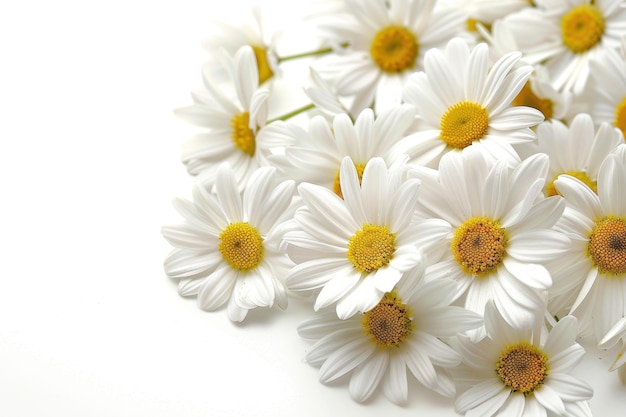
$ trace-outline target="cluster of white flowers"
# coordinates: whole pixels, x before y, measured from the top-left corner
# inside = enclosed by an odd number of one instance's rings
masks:
[[[284,310],[293,296],[310,301],[312,318],[299,326],[298,333],[312,343],[305,360],[319,369],[323,384],[348,375],[350,396],[364,402],[379,388],[388,399],[399,405],[408,399],[407,368],[420,385],[455,400],[456,411],[467,416],[590,416],[591,386],[569,374],[586,352],[576,340],[589,336],[603,349],[618,346],[619,355],[610,369],[626,380],[626,188],[626,1],[616,0],[327,0],[297,35],[316,42],[319,49],[281,56],[281,36],[238,24],[219,24],[220,33],[204,43],[209,57],[203,69],[204,90],[193,93],[194,104],[175,110],[176,115],[202,129],[182,144],[182,161],[195,180],[192,201],[174,201],[185,222],[161,229],[173,249],[164,262],[166,275],[178,281],[180,295],[197,297],[198,307],[210,311],[225,308],[231,321],[243,321],[251,309],[277,306]],[[296,86],[311,102],[273,119],[273,104],[290,100],[280,80],[306,67],[305,83]],[[305,66],[289,67],[287,61],[305,62]],[[259,23],[263,9],[253,10]]]

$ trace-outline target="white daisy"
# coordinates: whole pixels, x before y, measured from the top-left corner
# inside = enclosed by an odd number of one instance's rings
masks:
[[[543,121],[543,116],[538,110],[523,106],[512,107],[511,103],[523,87],[533,70],[529,65],[513,69],[522,54],[511,53],[504,56],[491,66],[487,44],[480,44],[470,50],[466,43],[459,39],[452,39],[443,50],[431,49],[425,54],[424,71],[413,74],[404,91],[404,100],[415,105],[424,123],[420,131],[405,138],[396,147],[396,152],[410,155],[414,163],[435,166],[440,157],[449,151],[460,151],[471,146],[477,146],[495,159],[504,159],[517,162],[519,157],[511,145],[535,140],[535,133],[529,128]]]
[[[543,264],[564,255],[570,248],[569,239],[563,234],[552,229],[566,206],[560,197],[544,198],[542,193],[549,162],[546,154],[534,154],[512,169],[504,160],[489,165],[476,147],[461,154],[447,154],[442,158],[438,172],[425,168],[412,170],[411,175],[421,179],[422,185],[419,206],[425,217],[439,217],[450,223],[454,230],[445,240],[448,249],[440,262],[428,267],[427,276],[431,279],[449,277],[457,281],[456,297],[464,296],[465,308],[482,314],[486,301],[493,299],[508,323],[518,327],[529,326],[535,314],[544,314],[547,289],[553,284],[550,274]]]
[[[623,0],[535,0],[536,7],[527,9],[508,15],[504,20],[513,33],[525,60],[531,64],[545,63],[554,87],[558,90],[568,90],[577,94],[583,91],[589,75],[589,60],[597,56],[607,49],[617,49],[621,38],[626,32],[626,9],[619,7]]]
[[[225,70],[215,57],[223,48],[229,55],[234,55],[241,47],[247,45],[253,49],[257,69],[258,83],[262,84],[273,78],[274,74],[278,72],[278,58],[275,51],[280,34],[276,32],[269,36],[263,31],[263,20],[260,6],[254,5],[251,11],[252,21],[245,21],[234,23],[226,22],[222,20],[213,20],[209,27],[214,31],[202,40],[202,46],[210,55],[210,59],[205,63],[204,70],[208,72],[212,78],[223,80],[227,79],[227,74],[223,74]]]
[[[284,154],[271,157],[272,163],[279,168],[286,177],[301,182],[308,182],[324,186],[341,196],[339,170],[344,157],[349,156],[355,164],[360,179],[368,162],[375,157],[382,157],[389,166],[394,160],[390,153],[391,147],[407,134],[415,119],[415,108],[410,105],[400,105],[381,112],[377,117],[371,109],[364,109],[353,122],[347,114],[342,113],[335,116],[331,126],[320,115],[311,119],[307,131],[292,123],[274,123],[266,128],[267,132],[277,139],[283,134],[286,138],[297,138],[298,144],[285,149]]]
[[[600,341],[597,346],[604,349],[609,349],[616,345],[620,345],[616,358],[609,369],[609,371],[613,371],[617,370],[619,379],[622,384],[626,385],[626,317],[622,317]]]
[[[175,112],[179,117],[207,130],[197,134],[182,145],[182,159],[191,175],[197,175],[200,182],[211,185],[214,181],[217,169],[221,162],[229,162],[233,168],[238,182],[243,184],[248,176],[258,167],[270,165],[267,160],[272,147],[288,144],[277,143],[263,134],[263,128],[267,122],[269,90],[258,87],[257,71],[252,50],[248,45],[238,49],[233,62],[226,55],[224,64],[231,70],[234,86],[227,94],[215,85],[208,79],[204,79],[208,91],[194,94],[196,104],[178,109]]]
[[[590,88],[591,92],[589,111],[596,123],[606,122],[612,124],[620,129],[626,135],[626,45],[624,45],[626,38],[622,38],[622,44],[621,53],[608,49],[600,56],[591,60],[589,64],[591,72],[590,79]]]
[[[577,114],[568,126],[556,120],[540,124],[537,129],[537,144],[533,147],[535,152],[545,153],[549,156],[550,166],[547,176],[548,180],[545,190],[547,196],[557,195],[557,191],[554,187],[554,182],[560,174],[567,174],[578,178],[596,192],[597,177],[599,169],[606,156],[614,151],[618,145],[624,142],[623,136],[619,130],[606,123],[602,123],[596,131],[593,120],[590,115],[583,113]]]
[[[549,333],[543,343],[540,331],[519,330],[510,326],[504,321],[493,303],[488,303],[485,313],[485,325],[489,336],[476,343],[462,335],[452,342],[463,358],[464,368],[457,371],[458,381],[471,387],[458,396],[455,405],[458,412],[468,416],[485,417],[496,416],[541,416],[552,415],[572,417],[592,417],[588,401],[593,395],[592,387],[568,373],[581,361],[585,353],[584,348],[576,343],[577,329],[577,319],[571,316],[563,317]]]
[[[555,281],[554,293],[571,301],[571,314],[577,316],[584,331],[591,330],[597,341],[601,340],[609,331],[616,322],[626,315],[626,196],[623,191],[626,187],[626,163],[619,155],[608,155],[600,167],[597,182],[597,194],[585,184],[576,178],[566,175],[560,176],[554,183],[557,190],[567,202],[567,209],[556,226],[569,235],[572,241],[572,248],[561,260],[569,266],[568,273],[564,280]]]
[[[446,370],[461,363],[461,357],[447,344],[447,340],[459,333],[482,325],[482,317],[460,307],[450,306],[454,282],[445,279],[426,282],[422,279],[423,269],[417,268],[403,278],[394,290],[386,293],[381,300],[372,310],[341,321],[333,311],[319,313],[299,326],[297,331],[302,337],[316,342],[307,352],[306,361],[313,366],[320,367],[320,381],[325,384],[345,375],[350,375],[349,390],[353,399],[360,402],[368,399],[380,385],[386,398],[401,405],[407,401],[408,393],[407,370],[424,386],[450,398],[455,394],[455,387]]]
[[[288,244],[288,254],[297,265],[291,270],[286,278],[287,288],[296,291],[320,290],[313,308],[317,310],[337,302],[336,308],[338,316],[342,319],[352,316],[358,311],[368,311],[378,303],[385,293],[391,291],[404,273],[425,261],[423,253],[429,254],[430,248],[449,231],[449,225],[441,220],[427,220],[417,223],[411,221],[417,202],[420,181],[405,178],[404,162],[400,161],[388,169],[382,158],[372,158],[364,168],[361,186],[355,164],[349,157],[344,157],[340,170],[340,180],[343,199],[325,187],[303,182],[298,189],[304,205],[296,211],[294,219],[300,229],[286,233],[284,238]]]
[[[462,36],[465,32],[465,16],[457,10],[435,11],[436,0],[413,1],[409,0],[345,0],[347,13],[329,17],[326,23],[319,26],[339,45],[349,43],[349,48],[342,48],[331,56],[319,61],[318,69],[332,70],[337,90],[341,95],[355,97],[357,110],[373,105],[377,113],[391,105],[400,104],[403,85],[413,71],[421,69],[425,52],[431,48],[442,46],[454,36]]]
[[[288,211],[295,189],[294,181],[279,182],[272,167],[258,168],[241,194],[233,171],[228,163],[222,163],[217,171],[216,194],[211,194],[200,183],[193,189],[193,202],[180,199],[174,201],[175,207],[185,219],[185,224],[162,227],[162,233],[174,249],[164,262],[165,271],[169,277],[179,280],[179,293],[184,296],[197,296],[198,307],[210,311],[215,310],[227,303],[229,319],[242,322],[249,310],[258,307],[270,307],[275,304],[282,308],[287,306],[287,293],[282,281],[292,265],[281,246],[282,238],[281,222],[289,218]]]

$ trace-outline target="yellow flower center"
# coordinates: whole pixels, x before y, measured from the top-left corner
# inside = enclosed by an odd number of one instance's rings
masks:
[[[274,74],[269,64],[269,61],[267,53],[267,48],[255,45],[251,45],[256,59],[258,72],[259,84],[263,84],[267,80],[273,76]]]
[[[251,157],[254,156],[256,145],[254,132],[249,127],[249,112],[244,112],[234,116],[231,120],[232,135],[232,139],[236,147]]]
[[[370,53],[373,60],[383,72],[399,72],[413,68],[418,54],[418,43],[415,35],[403,26],[388,26],[379,31],[374,37],[370,46]]]
[[[534,108],[540,111],[544,116],[545,120],[551,120],[553,113],[553,103],[550,99],[538,97],[533,91],[530,85],[530,80],[524,86],[517,96],[513,99],[512,104],[514,106],[526,106]]]
[[[615,113],[615,119],[612,123],[623,132],[626,138],[626,97],[624,97],[622,101],[616,106]]]
[[[390,293],[386,293],[379,303],[371,310],[365,313],[362,320],[362,325],[365,333],[371,337],[372,341],[380,347],[386,348],[399,347],[404,340],[411,334],[413,327],[412,314],[409,308],[402,301],[394,291]]]
[[[496,366],[496,371],[502,382],[514,392],[519,392],[525,395],[530,393],[543,383],[548,373],[547,358],[545,354],[537,348],[527,343],[523,342],[515,345],[507,346],[500,356]]]
[[[589,237],[588,246],[588,253],[592,261],[601,273],[612,275],[621,275],[626,273],[626,219],[613,216],[607,216],[596,220]]]
[[[601,13],[595,6],[588,4],[583,4],[573,8],[561,18],[561,32],[564,45],[575,53],[583,53],[594,47],[601,39],[604,33],[605,27],[605,20]]]
[[[446,144],[454,148],[462,149],[472,144],[472,142],[480,139],[486,135],[488,131],[489,116],[487,110],[478,104],[470,101],[461,101],[449,107],[443,115],[440,121],[440,137]]]
[[[488,274],[498,268],[506,255],[506,249],[508,241],[506,230],[500,227],[498,222],[486,217],[472,217],[459,226],[455,231],[451,245],[453,254],[456,261],[462,268],[465,273],[480,277]]]
[[[568,171],[561,173],[557,174],[550,183],[546,185],[545,190],[545,195],[549,197],[551,196],[560,195],[556,189],[554,183],[558,178],[559,175],[566,174],[574,177],[578,179],[584,183],[592,190],[597,194],[597,182],[590,179],[586,173],[582,171]]]
[[[396,248],[396,234],[390,232],[386,226],[381,226],[369,224],[364,224],[363,229],[356,232],[350,239],[348,245],[347,257],[357,270],[363,273],[369,273],[377,270],[387,265],[390,261]]]
[[[222,232],[219,237],[219,249],[224,260],[234,269],[245,272],[256,268],[261,262],[263,258],[264,252],[263,240],[258,230],[246,222],[230,223]]]
[[[340,171],[337,171],[334,182],[333,186],[333,190],[339,197],[343,199],[343,196],[341,188],[340,177]],[[357,172],[359,183],[360,185],[362,182],[362,178],[365,167],[365,164],[355,164],[355,167]]]

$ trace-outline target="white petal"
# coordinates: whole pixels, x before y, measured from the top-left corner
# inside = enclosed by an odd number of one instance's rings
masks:
[[[548,375],[550,387],[554,389],[562,399],[564,401],[569,402],[573,402],[592,399],[593,393],[593,389],[586,383],[568,374],[555,372]]]
[[[376,348],[374,344],[369,342],[365,336],[345,344],[331,354],[329,356],[320,369],[320,381],[324,383],[330,382],[342,376],[351,371],[370,357],[374,352]]]
[[[389,355],[388,371],[383,380],[381,387],[384,394],[388,399],[396,404],[402,405],[408,400],[408,386],[405,362],[400,359],[400,355]]]
[[[318,295],[315,302],[314,309],[316,311],[330,305],[340,299],[354,287],[361,280],[361,273],[357,271],[353,271],[352,273],[348,274],[341,273],[333,275],[330,279],[324,286]]]
[[[389,359],[389,355],[385,352],[380,352],[373,355],[366,361],[356,368],[353,373],[349,383],[349,390],[352,398],[358,402],[363,402],[371,396],[385,374],[387,370]]]
[[[505,386],[500,379],[495,377],[484,381],[472,387],[463,393],[456,399],[455,406],[458,413],[465,413],[471,410],[479,411],[476,409],[480,406],[483,411],[486,407],[491,413],[480,414],[485,417],[491,416],[507,399],[510,394],[510,390]]]
[[[553,389],[547,384],[543,384],[537,388],[534,392],[534,396],[541,405],[548,410],[553,412],[559,415],[563,415],[565,411],[565,407],[563,401]]]
[[[546,290],[552,286],[552,279],[548,270],[543,266],[539,264],[521,262],[516,260],[511,257],[505,257],[503,264],[510,273],[522,283],[536,289]]]

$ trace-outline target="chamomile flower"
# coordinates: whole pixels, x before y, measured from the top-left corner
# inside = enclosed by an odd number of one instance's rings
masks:
[[[535,0],[536,7],[527,9],[508,15],[504,20],[513,33],[525,60],[532,65],[544,63],[549,73],[552,84],[558,91],[567,90],[578,94],[583,91],[589,75],[589,60],[600,55],[607,49],[619,49],[620,39],[626,32],[626,9],[619,7],[623,0]]]
[[[350,44],[347,48],[341,48],[331,56],[319,61],[327,69],[332,69],[332,78],[340,95],[354,97],[357,110],[373,105],[377,113],[384,109],[401,102],[401,94],[403,86],[411,73],[422,68],[422,63],[425,52],[430,48],[443,46],[450,38],[466,34],[464,14],[456,10],[435,11],[436,0],[413,1],[409,0],[345,0],[347,13],[328,18],[327,22],[319,27],[338,45]]]
[[[604,349],[609,349],[619,344],[619,351],[617,354],[616,358],[608,370],[613,371],[617,370],[619,379],[622,384],[626,385],[626,317],[622,317],[598,343],[598,347]]]
[[[403,278],[392,291],[385,293],[381,300],[371,310],[341,321],[333,311],[321,312],[298,326],[299,336],[316,342],[306,354],[306,361],[313,366],[320,367],[320,381],[325,384],[345,375],[350,375],[349,390],[353,399],[360,402],[369,398],[380,385],[386,398],[401,405],[407,401],[408,393],[407,370],[424,386],[450,398],[455,394],[455,385],[446,370],[461,363],[461,358],[445,341],[459,333],[482,325],[482,317],[457,306],[450,306],[454,282],[445,279],[426,282],[422,279],[423,268],[416,268]]]
[[[589,111],[596,123],[606,122],[614,125],[626,135],[626,60],[625,56],[626,50],[626,38],[622,38],[622,44],[621,53],[611,50],[606,50],[603,55],[591,60],[589,64],[591,69],[590,88],[592,97],[590,99],[591,104]]]
[[[218,169],[215,187],[216,193],[212,195],[203,185],[197,184],[193,191],[193,202],[180,199],[174,201],[175,207],[186,220],[183,224],[162,227],[162,233],[174,249],[164,262],[165,270],[168,276],[179,281],[178,292],[184,296],[197,296],[198,307],[211,312],[227,304],[228,317],[233,321],[243,321],[249,310],[259,307],[270,307],[275,304],[284,309],[287,304],[287,293],[282,280],[292,265],[281,246],[282,238],[281,223],[289,218],[288,211],[295,189],[294,181],[279,182],[272,167],[258,168],[241,194],[233,171],[228,163],[222,163]]]
[[[281,135],[298,139],[298,144],[285,149],[283,154],[271,157],[271,161],[287,178],[294,179],[297,183],[306,182],[321,185],[334,191],[337,195],[342,196],[339,171],[343,158],[347,156],[353,160],[360,179],[368,162],[375,157],[382,157],[389,166],[394,162],[390,152],[393,145],[406,135],[415,118],[415,108],[410,105],[400,105],[383,111],[376,117],[371,109],[364,109],[353,123],[348,114],[342,113],[335,116],[331,126],[320,115],[312,118],[306,131],[297,125],[289,123],[276,123],[266,128],[275,138]]]
[[[555,282],[554,294],[569,300],[570,313],[578,317],[584,335],[590,330],[598,342],[605,336],[616,322],[626,315],[626,197],[624,193],[626,186],[626,163],[617,155],[608,155],[601,165],[597,180],[597,194],[585,183],[574,177],[562,174],[554,183],[557,190],[567,202],[567,209],[557,224],[558,228],[569,235],[572,241],[572,249],[562,257],[562,262],[569,266],[567,277]]]
[[[223,73],[226,77],[221,77],[222,81],[228,77],[223,68],[215,57],[223,48],[228,54],[233,55],[243,46],[250,46],[254,53],[258,77],[258,83],[262,84],[273,78],[274,74],[278,72],[278,60],[275,50],[279,36],[277,32],[268,37],[263,28],[263,20],[260,6],[252,6],[252,20],[234,24],[220,20],[212,21],[209,27],[215,31],[202,40],[202,46],[210,55],[210,59],[206,62],[204,70],[217,80]]]
[[[583,113],[577,114],[568,126],[556,120],[540,124],[537,129],[538,142],[535,151],[547,154],[550,159],[550,166],[547,177],[549,181],[546,185],[545,194],[549,196],[558,194],[553,184],[559,175],[566,174],[576,177],[589,186],[592,190],[597,191],[597,177],[600,166],[608,154],[612,153],[618,145],[624,142],[623,136],[619,130],[606,123],[602,123],[596,131],[593,121],[590,115]]]
[[[288,144],[277,143],[264,135],[262,131],[267,122],[269,90],[258,87],[258,76],[253,52],[249,46],[242,46],[234,57],[234,61],[223,55],[225,65],[230,69],[234,85],[233,89],[226,92],[212,84],[211,80],[205,79],[207,91],[194,94],[195,104],[174,111],[179,117],[207,130],[197,134],[182,145],[182,159],[190,174],[197,175],[200,182],[210,184],[214,183],[217,168],[221,162],[230,162],[238,182],[243,184],[248,176],[258,167],[270,165],[267,160],[273,146],[283,146]]]
[[[389,168],[381,158],[373,158],[365,165],[361,181],[354,161],[349,157],[344,157],[340,170],[340,180],[343,199],[326,187],[304,182],[297,187],[303,204],[295,213],[294,220],[299,229],[287,232],[283,238],[288,244],[287,252],[296,265],[286,277],[286,285],[290,290],[299,291],[319,290],[314,307],[316,311],[335,303],[338,316],[343,319],[373,308],[381,299],[385,293],[391,291],[404,273],[426,261],[432,247],[449,232],[449,225],[444,221],[435,219],[413,222],[412,218],[418,199],[419,181],[405,178],[405,161],[399,161]]]
[[[519,157],[511,145],[535,140],[535,133],[529,128],[543,121],[544,117],[537,109],[523,106],[512,106],[512,100],[520,92],[534,68],[526,65],[514,69],[522,54],[513,52],[504,56],[491,66],[487,44],[480,44],[472,49],[461,39],[452,39],[443,50],[432,49],[427,52],[424,62],[424,72],[414,73],[404,91],[404,100],[416,106],[423,123],[419,131],[403,139],[395,148],[395,152],[410,155],[413,163],[435,167],[442,155],[448,152],[459,152],[471,146],[476,146],[495,159],[504,159],[518,163]]]
[[[455,405],[458,412],[467,416],[543,416],[547,415],[592,417],[588,401],[593,395],[592,389],[583,381],[568,374],[580,362],[585,353],[584,348],[576,343],[577,321],[575,317],[567,316],[561,319],[547,335],[544,342],[540,331],[528,329],[520,330],[510,326],[501,316],[493,303],[488,303],[485,312],[485,324],[488,336],[477,343],[462,335],[451,342],[463,357],[464,367],[457,371],[458,381],[470,387],[457,397]]]
[[[419,209],[427,217],[438,217],[452,224],[453,231],[445,240],[447,251],[440,261],[428,267],[426,274],[430,280],[448,276],[457,282],[456,298],[460,298],[469,310],[482,314],[487,300],[493,300],[507,322],[516,327],[529,326],[536,314],[543,314],[548,290],[552,284],[551,274],[542,264],[566,254],[570,247],[569,238],[552,228],[566,206],[560,197],[545,199],[542,193],[549,162],[546,154],[532,155],[513,169],[502,160],[489,165],[476,147],[462,154],[447,154],[441,160],[438,172],[424,168],[411,171],[411,177],[416,177],[422,181]]]

